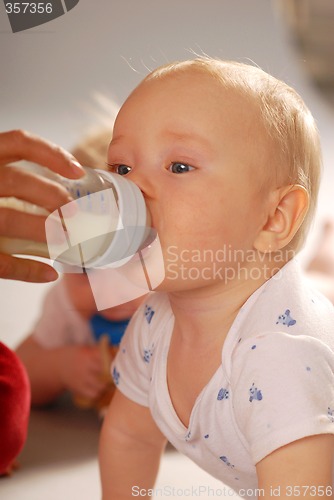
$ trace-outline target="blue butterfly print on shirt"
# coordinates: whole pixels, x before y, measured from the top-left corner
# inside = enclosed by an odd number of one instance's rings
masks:
[[[115,384],[116,385],[118,385],[119,384],[120,374],[117,370],[116,367],[113,368],[112,377]]]
[[[229,467],[233,469],[235,467],[234,465],[230,463],[229,459],[225,456],[220,456],[219,458]]]
[[[225,399],[228,399],[229,397],[229,391],[227,389],[223,388],[221,388],[218,393],[217,398],[218,401]]]
[[[150,363],[150,361],[154,353],[154,344],[152,344],[151,348],[148,348],[144,349],[143,355],[143,359],[145,363]]]
[[[145,307],[144,314],[146,319],[148,323],[149,325],[155,313],[155,311],[149,305],[145,305]]]
[[[249,390],[250,397],[249,398],[249,402],[251,402],[254,400],[256,400],[261,401],[263,398],[261,390],[257,390],[259,389],[254,385],[254,382]]]
[[[290,314],[290,310],[288,309],[287,309],[284,314],[279,315],[277,320],[276,323],[277,324],[281,323],[282,324],[289,327],[294,325],[296,324],[296,320],[293,319]]]

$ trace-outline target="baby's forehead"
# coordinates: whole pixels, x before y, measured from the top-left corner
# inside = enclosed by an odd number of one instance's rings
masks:
[[[232,101],[235,106],[242,107],[245,112],[252,113],[257,120],[261,121],[261,102],[260,95],[250,88],[240,80],[232,80],[225,75],[223,70],[219,71],[210,70],[207,68],[190,65],[158,74],[153,72],[146,77],[139,85],[136,90],[145,89],[147,97],[150,98],[150,89],[154,92],[156,88],[164,89],[164,94],[167,98],[170,91],[176,90],[180,93],[197,100],[197,103],[206,102],[208,106],[213,99],[218,110],[220,105],[222,110],[226,110],[226,101]]]
[[[167,107],[173,119],[178,116],[188,117],[184,113],[186,108],[197,111],[196,118],[200,119],[201,115],[207,117],[213,110],[216,117],[220,115],[224,123],[228,122],[241,134],[255,135],[253,140],[263,140],[265,130],[258,130],[265,128],[261,118],[260,98],[255,94],[250,92],[240,84],[234,85],[217,73],[189,65],[181,68],[160,73],[153,72],[144,79],[130,95],[121,108],[133,111],[133,103],[135,107],[131,117],[140,110],[145,116],[149,116],[148,110],[153,108],[155,116],[161,114]],[[195,116],[196,112],[190,115]]]
[[[197,131],[202,135],[213,141],[217,138],[214,146],[218,149],[226,148],[226,143],[233,139],[233,143],[239,142],[238,149],[246,151],[249,158],[256,158],[260,162],[262,158],[267,157],[267,136],[261,118],[260,108],[256,97],[250,95],[240,86],[234,86],[225,81],[216,74],[209,71],[194,67],[189,65],[176,70],[167,71],[160,74],[152,73],[145,78],[125,102],[123,115],[117,131],[127,133],[132,122],[137,124],[136,133],[140,136],[152,122],[157,126],[157,119],[167,129],[180,131],[180,135],[186,131],[188,135]],[[139,120],[145,117],[145,130]]]

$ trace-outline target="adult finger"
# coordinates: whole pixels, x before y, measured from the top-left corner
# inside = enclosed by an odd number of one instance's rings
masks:
[[[10,238],[14,238],[27,239],[40,242],[46,242],[45,224],[46,216],[33,215],[15,210],[4,208],[0,208],[0,236],[4,236]]]
[[[55,281],[58,277],[57,272],[50,266],[42,262],[28,259],[18,258],[8,255],[0,254],[0,278],[5,279],[16,280],[35,283],[41,283]]]
[[[73,178],[77,178],[83,176],[83,171],[80,165],[72,155],[60,147],[48,141],[26,131],[20,130],[14,130],[6,132],[0,133],[0,165],[21,160],[28,160],[49,168],[54,171],[66,177]]]
[[[66,189],[61,184],[46,178],[42,177],[22,168],[16,168],[13,166],[0,166],[0,197],[13,197],[24,200],[45,208],[51,212],[63,204],[67,203],[72,199]]]

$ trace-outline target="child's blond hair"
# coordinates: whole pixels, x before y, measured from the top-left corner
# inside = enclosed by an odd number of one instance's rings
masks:
[[[112,124],[109,126],[103,126],[88,134],[77,144],[72,149],[72,153],[81,164],[95,169],[107,169],[107,152],[112,136]]]
[[[175,62],[158,68],[148,75],[144,81],[171,75],[174,77],[179,73],[190,69],[204,72],[210,75],[222,84],[225,89],[233,89],[247,99],[254,103],[259,112],[259,117],[266,133],[269,147],[273,146],[269,157],[271,161],[265,167],[265,180],[263,187],[268,187],[268,183],[276,182],[276,187],[298,184],[303,186],[309,194],[309,208],[304,220],[289,246],[295,251],[299,250],[304,242],[311,222],[315,212],[321,174],[321,168],[322,162],[319,136],[314,118],[302,99],[294,89],[258,68],[247,64],[204,57],[200,57],[192,60]]]

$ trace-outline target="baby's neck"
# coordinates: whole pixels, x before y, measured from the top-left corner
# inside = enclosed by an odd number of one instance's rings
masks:
[[[194,345],[209,342],[213,344],[218,342],[221,344],[224,340],[229,330],[241,307],[254,292],[272,276],[266,275],[257,280],[245,280],[239,279],[227,284],[219,282],[207,287],[184,292],[174,292],[169,294],[170,302],[175,318],[175,324],[174,328],[182,338],[184,342],[188,342]]]

